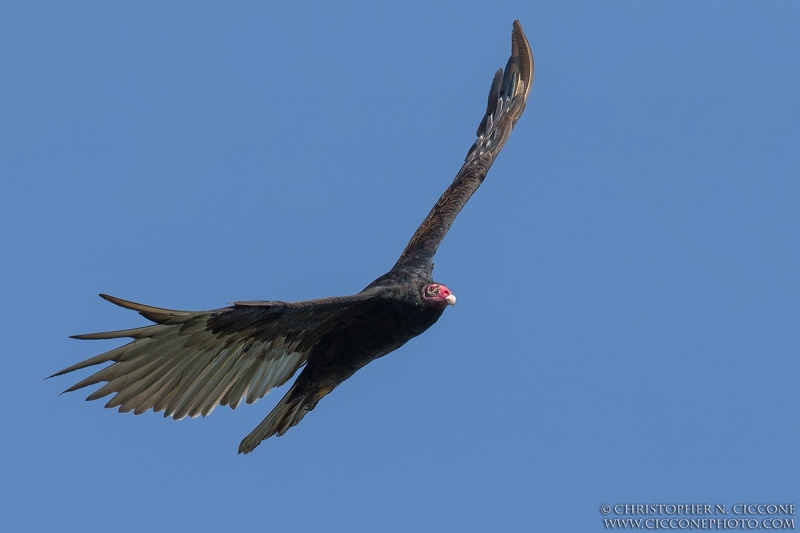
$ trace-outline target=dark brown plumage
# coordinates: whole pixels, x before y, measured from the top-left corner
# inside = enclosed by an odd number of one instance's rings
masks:
[[[289,380],[300,367],[306,366],[292,386],[272,411],[240,444],[239,453],[249,453],[263,440],[273,435],[282,435],[301,420],[327,394],[369,362],[395,350],[433,325],[455,298],[448,288],[432,280],[432,259],[438,247],[461,209],[482,182],[524,109],[533,78],[532,53],[519,21],[513,22],[512,53],[505,70],[499,69],[493,79],[486,112],[477,131],[477,138],[455,178],[413,236],[393,268],[355,295],[291,303],[275,301],[236,302],[233,306],[211,311],[192,312],[160,309],[101,294],[104,299],[137,312],[155,324],[132,329],[75,336],[80,339],[133,338],[130,343],[68,367],[50,377],[107,362],[113,363],[64,391],[105,383],[86,399],[91,400],[114,394],[105,406],[139,414],[151,409],[177,419],[187,416],[206,416],[218,405],[237,406],[243,399],[249,404]]]

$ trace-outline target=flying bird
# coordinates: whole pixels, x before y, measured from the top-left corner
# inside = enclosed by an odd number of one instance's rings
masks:
[[[239,453],[251,453],[267,437],[283,435],[317,405],[319,401],[366,364],[393,351],[430,328],[456,299],[448,287],[432,280],[433,256],[459,212],[482,182],[524,110],[534,74],[532,52],[518,20],[513,22],[511,54],[506,66],[495,73],[489,94],[487,109],[476,132],[477,137],[457,175],[423,221],[393,267],[355,295],[289,303],[280,301],[242,301],[221,309],[200,312],[163,309],[101,294],[102,299],[137,312],[154,324],[136,328],[73,336],[83,340],[133,338],[129,343],[66,368],[50,378],[99,364],[111,363],[63,392],[74,391],[92,385],[105,383],[86,399],[93,400],[114,394],[105,407],[140,414],[150,409],[175,419],[209,415],[218,404],[236,408],[242,400],[251,403],[288,381],[301,367],[305,367],[283,397],[263,421],[240,444]]]

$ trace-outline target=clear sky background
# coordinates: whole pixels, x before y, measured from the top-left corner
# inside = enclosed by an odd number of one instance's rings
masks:
[[[0,215],[3,357],[0,529],[4,531],[602,531],[600,505],[623,503],[800,503],[800,5],[796,2],[372,2],[303,2],[12,2],[0,7]],[[297,300],[354,293],[391,267],[417,226],[452,179],[474,138],[494,71],[507,61],[512,19],[521,19],[536,56],[536,78],[527,110],[483,185],[459,217],[436,255],[436,279],[453,289],[459,300],[430,331],[356,374],[284,437],[265,441],[251,456],[236,455],[238,443],[266,415],[285,389],[233,411],[223,407],[207,418],[174,422],[157,414],[121,415],[78,393],[58,396],[81,375],[42,380],[57,370],[116,345],[69,340],[67,335],[142,325],[143,318],[98,299],[98,291],[173,309],[210,309],[241,299]]]

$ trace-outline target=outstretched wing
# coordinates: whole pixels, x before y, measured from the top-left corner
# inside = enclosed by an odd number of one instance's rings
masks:
[[[232,307],[211,311],[194,312],[163,309],[144,305],[105,295],[100,296],[117,305],[137,311],[155,324],[132,329],[74,336],[79,339],[102,339],[133,338],[132,342],[76,364],[56,373],[52,377],[109,361],[113,363],[64,391],[70,392],[87,386],[107,382],[87,397],[88,401],[114,394],[105,407],[119,407],[119,411],[139,414],[151,409],[164,412],[164,417],[207,416],[218,405],[227,405],[234,409],[243,399],[249,404],[262,397],[272,388],[284,384],[307,360],[312,349],[323,336],[352,315],[369,311],[370,292],[363,292],[353,296],[292,303],[278,302],[237,302]]]
[[[524,110],[533,79],[534,71],[532,52],[519,20],[513,22],[512,41],[512,51],[505,70],[499,69],[494,76],[488,100],[487,110],[476,132],[478,138],[469,151],[461,168],[452,183],[440,198],[415,233],[392,270],[411,266],[429,270],[434,254],[459,212],[482,182],[495,159],[509,137],[514,126]]]

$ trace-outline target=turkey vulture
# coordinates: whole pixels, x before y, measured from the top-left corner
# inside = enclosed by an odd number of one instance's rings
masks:
[[[67,392],[106,382],[86,399],[93,400],[113,394],[106,407],[139,414],[150,409],[176,419],[210,414],[218,404],[234,408],[243,400],[250,404],[289,380],[299,368],[306,366],[292,386],[268,416],[241,442],[238,453],[249,453],[269,436],[282,435],[299,422],[327,394],[369,362],[391,352],[431,327],[456,299],[448,287],[432,280],[432,257],[460,210],[480,185],[525,108],[534,73],[532,53],[519,21],[513,22],[512,51],[505,70],[497,70],[490,87],[487,110],[476,132],[477,138],[455,178],[422,223],[392,268],[355,295],[289,303],[278,301],[242,301],[221,309],[197,312],[162,309],[100,294],[109,302],[138,312],[154,324],[125,330],[78,335],[78,339],[105,339],[132,338],[132,342],[71,366],[49,377],[108,362],[112,363],[64,391]]]

